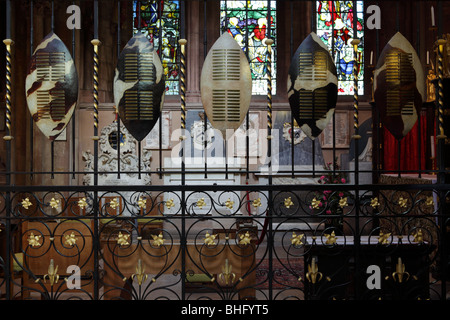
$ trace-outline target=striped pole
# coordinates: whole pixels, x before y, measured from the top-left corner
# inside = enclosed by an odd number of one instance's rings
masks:
[[[443,123],[443,110],[444,100],[443,77],[443,50],[446,43],[444,39],[437,40],[438,52],[438,74],[437,72],[438,78],[438,118],[439,134],[437,135],[437,139],[445,139],[447,138],[444,132]]]
[[[11,46],[15,43],[10,39],[2,40],[6,46],[6,121],[7,135],[3,139],[8,141],[13,139],[11,132],[11,122],[12,124],[11,117],[12,113],[11,102],[11,73],[12,75],[11,68],[12,64],[11,63]]]
[[[354,53],[354,64],[353,68],[354,88],[354,96],[353,111],[354,125],[354,135],[351,137],[354,139],[360,139],[361,137],[359,134],[359,121],[358,117],[359,113],[358,106],[359,102],[358,101],[358,79],[357,58],[357,51],[360,40],[356,38],[352,40],[351,44],[353,45]]]
[[[185,178],[184,174],[185,168],[185,143],[186,135],[185,137],[186,121],[186,87],[185,83],[186,69],[185,52],[185,48],[187,41],[186,39],[179,39],[179,43],[181,47],[180,68],[180,86],[181,108],[181,122],[182,134],[180,137],[182,144],[182,169],[181,167],[182,173],[182,184],[186,183],[184,182]]]
[[[271,170],[271,141],[273,137],[272,134],[272,127],[273,123],[272,112],[272,68],[271,70],[272,64],[272,51],[271,47],[274,43],[273,39],[268,38],[265,42],[267,46],[267,80],[268,78],[267,85],[267,117],[268,137],[267,135],[268,142],[269,174],[270,178]]]
[[[93,87],[94,107],[94,136],[91,138],[94,140],[99,140],[98,133],[98,125],[99,121],[98,108],[99,103],[98,96],[98,84],[99,84],[98,80],[99,60],[98,51],[99,45],[102,43],[97,39],[93,39],[91,42],[94,47],[94,57],[93,55],[94,67],[93,77],[94,83]]]
[[[185,97],[186,93],[185,78],[185,71],[186,73],[185,65],[186,67],[185,60],[185,46],[188,40],[184,39],[179,39],[179,43],[181,47],[181,65],[180,82],[181,110],[181,128],[184,129],[186,128],[186,102]]]

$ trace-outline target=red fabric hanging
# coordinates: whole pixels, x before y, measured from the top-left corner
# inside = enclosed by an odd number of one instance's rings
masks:
[[[419,166],[419,122],[418,120],[411,130],[404,138],[400,140],[400,146],[401,150],[400,159],[400,170],[409,170],[414,171],[426,169],[427,157],[427,147],[430,143],[430,137],[427,137],[427,122],[426,113],[421,113],[420,118],[421,132],[420,143],[421,147],[420,162],[420,169]],[[398,155],[398,140],[383,126],[383,132],[384,142],[383,146],[384,154],[384,170],[399,170]]]

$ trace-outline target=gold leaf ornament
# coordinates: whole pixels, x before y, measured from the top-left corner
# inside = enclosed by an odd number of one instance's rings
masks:
[[[32,203],[30,202],[28,197],[24,199],[23,199],[21,203],[22,207],[26,209],[29,209],[30,206],[32,206]]]
[[[373,208],[375,208],[379,206],[380,204],[377,197],[373,198],[371,200],[370,206]]]
[[[147,199],[142,197],[139,197],[138,204],[139,208],[144,209],[146,207],[146,203]]]
[[[319,209],[321,205],[321,201],[316,199],[317,198],[313,198],[313,200],[311,202],[311,207],[314,209]]]
[[[77,203],[78,207],[82,209],[84,209],[87,205],[86,198],[84,197],[80,199],[79,199]]]
[[[225,205],[228,209],[232,210],[233,209],[234,201],[231,201],[230,197],[225,203]]]
[[[65,235],[65,244],[69,246],[74,246],[76,244],[77,240],[76,236],[75,236],[74,232],[70,232],[72,233],[69,235]]]
[[[165,206],[166,204],[167,209],[170,209],[175,206],[174,200],[172,199],[168,199],[170,200],[166,201]]]
[[[49,205],[50,203],[51,208],[56,209],[57,209],[60,203],[60,200],[58,199],[53,198],[51,199]]]
[[[162,232],[157,236],[156,235],[152,235],[153,240],[152,241],[152,245],[156,247],[159,247],[163,245],[165,240],[164,240]]]
[[[378,242],[378,243],[386,245],[389,244],[389,238],[391,237],[391,233],[383,233],[381,230],[379,235]]]
[[[298,246],[303,245],[302,238],[303,240],[304,234],[298,234],[298,235],[294,232],[293,232],[291,240],[291,244],[295,246]]]
[[[400,197],[398,201],[399,206],[403,208],[406,208],[407,207],[408,199],[404,199],[403,197]]]
[[[119,207],[119,202],[117,198],[114,198],[114,199],[110,201],[109,206],[113,209],[117,209],[115,208]]]
[[[240,239],[239,244],[243,245],[247,245],[250,244],[251,238],[249,233],[248,230],[245,234],[241,235],[240,234]]]
[[[292,201],[291,197],[289,197],[284,200],[284,204],[285,208],[289,209],[290,207],[294,205],[294,203]]]
[[[36,235],[36,237],[32,231],[27,239],[29,246],[33,247],[37,247],[41,245],[40,241],[41,235]]]
[[[348,204],[347,197],[343,198],[340,198],[339,203],[340,208],[343,208],[348,206]]]
[[[206,205],[206,201],[205,203],[204,198],[201,198],[197,201],[196,206],[199,207],[201,209]]]
[[[214,245],[216,244],[215,240],[217,236],[218,235],[211,235],[208,233],[206,233],[204,241],[205,245],[210,246]]]
[[[335,231],[331,231],[333,232],[330,234],[325,234],[325,236],[327,239],[326,244],[331,245],[332,245],[336,244],[337,238],[335,235]]]
[[[120,232],[119,232],[117,240],[117,244],[120,246],[130,245],[129,244],[128,240],[130,236],[129,234],[123,234]]]
[[[261,200],[262,199],[258,198],[254,200],[253,199],[252,206],[256,208],[258,207],[261,207],[262,203],[261,205]]]
[[[425,205],[426,204],[428,206],[434,207],[434,201],[432,196],[428,196],[426,199]]]

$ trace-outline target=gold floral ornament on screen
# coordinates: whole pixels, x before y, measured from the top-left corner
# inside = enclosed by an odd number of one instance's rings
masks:
[[[318,200],[314,197],[312,201],[311,202],[311,207],[314,209],[319,209],[322,204],[320,200]]]
[[[419,243],[419,244],[424,242],[423,233],[422,229],[418,229],[417,231],[413,233],[414,241],[415,242]]]
[[[215,240],[217,236],[218,235],[211,235],[208,233],[206,233],[204,241],[205,245],[210,246],[212,246],[216,244]]]
[[[41,245],[40,241],[41,235],[36,235],[36,237],[32,231],[27,239],[29,246],[33,247],[37,247]]]
[[[295,204],[293,202],[291,198],[292,197],[287,197],[289,198],[284,199],[284,207],[288,209]]]
[[[164,240],[162,232],[158,234],[160,235],[152,235],[153,240],[152,241],[152,245],[159,248],[160,246],[164,245],[165,238]]]
[[[84,196],[83,198],[79,199],[77,203],[78,207],[82,209],[86,208],[87,204],[86,199]]]
[[[56,209],[59,207],[60,201],[59,199],[52,198],[49,203],[51,207],[51,208]]]
[[[234,201],[231,201],[230,197],[225,203],[225,205],[228,209],[232,210],[234,205]]]
[[[303,245],[302,238],[303,240],[304,234],[298,234],[298,235],[294,232],[293,232],[291,240],[291,244],[295,246],[299,246]]]
[[[434,207],[434,200],[432,196],[428,196],[426,199],[425,205],[426,204],[428,206]]]
[[[113,209],[117,209],[115,208],[119,207],[119,202],[117,198],[112,199],[109,203],[109,206]]]
[[[339,203],[340,208],[343,208],[348,206],[348,204],[347,197],[343,197],[345,198],[340,198]]]
[[[225,259],[225,263],[222,267],[222,273],[219,274],[218,277],[220,280],[221,278],[225,285],[231,285],[234,281],[236,277],[235,273],[232,272],[232,265],[230,264],[229,263],[228,259]]]
[[[120,232],[119,232],[117,240],[117,244],[120,246],[124,246],[129,245],[128,238],[129,240],[130,235],[128,234],[123,234]]]
[[[142,259],[138,259],[138,263],[135,269],[135,273],[133,274],[132,274],[131,278],[133,281],[135,277],[136,278],[138,282],[138,285],[141,286],[143,282],[147,280],[148,276],[149,275],[145,274],[145,267],[143,266]]]
[[[243,245],[247,245],[250,244],[251,240],[251,238],[249,232],[247,231],[246,233],[239,236],[240,238],[239,244]]]
[[[403,197],[400,197],[398,201],[398,205],[403,208],[406,208],[407,207],[408,199],[404,199]]]
[[[206,207],[206,201],[205,203],[204,198],[201,198],[197,201],[196,206],[199,207],[201,210],[205,205]]]
[[[388,245],[389,243],[389,238],[391,237],[391,233],[384,233],[381,231],[380,230],[378,241],[378,243],[385,245]]]
[[[142,197],[139,197],[138,204],[139,208],[144,209],[146,207],[146,203],[147,199]]]
[[[261,207],[261,200],[262,199],[258,198],[254,200],[253,199],[252,206],[256,208],[258,207]]]
[[[51,258],[50,263],[48,269],[48,273],[43,276],[43,279],[45,283],[47,278],[48,278],[50,282],[50,286],[51,284],[52,286],[57,283],[58,283],[59,277],[58,273],[57,275],[58,269],[58,265],[55,266],[54,264],[54,260],[52,259]]]
[[[29,199],[28,197],[24,199],[23,199],[21,203],[22,207],[26,209],[29,209],[30,206],[32,206],[32,204]]]
[[[335,235],[335,231],[331,231],[333,232],[330,234],[325,234],[325,236],[327,239],[327,241],[325,243],[328,245],[332,245],[336,244],[337,238]]]
[[[76,236],[75,236],[74,232],[70,232],[72,233],[69,235],[65,235],[65,244],[69,246],[74,246],[76,244],[77,240]]]
[[[376,207],[380,206],[380,204],[377,197],[373,198],[371,200],[370,206],[373,208],[378,208]]]
[[[165,204],[167,208],[167,209],[171,210],[170,209],[175,206],[174,200],[173,199],[169,199]]]

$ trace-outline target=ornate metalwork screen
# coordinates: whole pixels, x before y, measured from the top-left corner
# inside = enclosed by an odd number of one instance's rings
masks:
[[[444,162],[445,138],[443,105],[444,83],[441,69],[437,85],[439,98],[435,106],[438,116],[437,169],[412,172],[372,170],[372,145],[366,134],[367,128],[359,124],[359,92],[357,84],[362,68],[353,67],[353,77],[340,67],[346,78],[353,81],[353,105],[349,125],[352,129],[351,166],[344,168],[325,162],[318,142],[304,136],[287,110],[278,110],[276,119],[272,107],[272,68],[277,60],[269,38],[262,46],[246,47],[246,53],[259,52],[249,63],[255,64],[259,53],[264,57],[257,77],[261,83],[267,81],[261,94],[267,95],[267,108],[258,114],[248,113],[244,125],[235,131],[245,143],[245,152],[232,154],[233,146],[229,144],[223,157],[223,142],[213,128],[195,133],[204,144],[191,145],[189,130],[201,128],[205,119],[202,110],[186,110],[187,48],[191,44],[188,39],[180,39],[175,26],[179,21],[178,16],[188,1],[134,1],[129,5],[138,6],[147,32],[157,35],[165,34],[160,28],[167,23],[171,33],[160,48],[169,90],[180,93],[180,109],[172,114],[179,116],[179,136],[166,162],[157,169],[150,168],[151,151],[136,155],[136,142],[118,119],[106,130],[99,130],[99,85],[103,81],[100,75],[99,1],[81,1],[79,6],[92,6],[94,28],[92,38],[92,133],[81,132],[93,146],[93,151],[82,154],[87,170],[78,172],[38,172],[31,171],[32,176],[77,175],[84,177],[82,185],[17,185],[13,183],[17,175],[31,173],[15,172],[11,167],[14,132],[26,129],[13,127],[11,117],[14,112],[12,96],[24,93],[12,91],[11,77],[17,64],[11,53],[11,0],[5,2],[5,125],[4,134],[6,169],[3,173],[5,184],[0,186],[0,291],[2,299],[75,299],[98,300],[124,299],[147,300],[163,299],[174,300],[319,300],[422,299],[445,300],[447,295],[448,245],[448,205],[450,188]],[[249,15],[246,25],[258,39],[256,21],[259,13],[266,24],[267,11],[240,11],[229,5],[232,1],[220,1],[222,15],[235,14],[234,22],[243,20],[243,12]],[[358,33],[343,57],[335,54],[339,59],[360,61],[360,41]],[[232,33],[239,29],[228,18],[224,27]],[[438,60],[443,63],[443,45],[440,41]],[[264,115],[264,128],[256,126],[258,117]],[[379,126],[375,123],[372,136],[376,137]],[[367,182],[367,176],[377,178],[375,183]],[[353,15],[354,28],[361,22]],[[151,178],[161,180],[159,184],[150,183]],[[311,9],[315,10],[316,1],[310,1]],[[207,163],[200,161],[205,155],[209,155]],[[251,7],[257,1],[249,1],[245,4]],[[257,156],[252,157],[250,150],[256,150]],[[157,9],[164,15],[156,17]],[[250,160],[259,162],[252,167]]]

